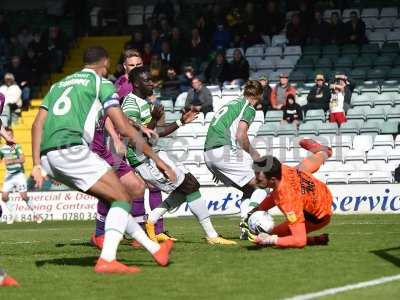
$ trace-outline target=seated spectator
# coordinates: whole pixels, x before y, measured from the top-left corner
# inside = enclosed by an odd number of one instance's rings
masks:
[[[21,98],[22,92],[20,88],[16,83],[14,75],[10,73],[6,73],[4,76],[4,84],[0,88],[0,94],[4,94],[5,100],[3,111],[3,115],[5,120],[2,119],[4,127],[11,124],[13,113],[19,113],[22,106],[22,102]]]
[[[213,111],[212,99],[212,95],[211,93],[199,77],[194,77],[192,81],[192,88],[188,91],[187,98],[185,104],[185,110],[191,110],[205,113],[204,116],[209,112]]]
[[[330,105],[330,113],[329,118],[330,122],[335,123],[337,123],[339,126],[347,121],[344,108],[344,91],[345,87],[344,85],[339,83],[336,83],[331,85],[332,92],[329,107]]]
[[[199,33],[199,31],[196,27],[192,29],[192,34],[189,45],[188,50],[188,57],[192,62],[192,63],[197,70],[201,63],[202,62],[203,62],[207,56],[208,55],[208,51],[206,43],[202,38]]]
[[[260,28],[262,28],[265,34],[270,36],[271,37],[274,35],[279,34],[279,32],[283,29],[284,25],[285,16],[278,10],[278,6],[276,1],[270,1],[268,2],[267,3],[266,12],[264,13],[260,19],[261,24],[259,24]]]
[[[224,50],[228,48],[230,44],[231,38],[230,32],[224,29],[224,25],[221,23],[219,23],[215,32],[213,33],[212,44],[214,50]]]
[[[183,74],[182,74],[178,76],[180,83],[180,93],[187,92],[191,89],[192,81],[195,75],[194,68],[191,66],[186,66],[183,71]]]
[[[175,68],[177,68],[179,65],[178,57],[171,51],[170,43],[167,41],[163,41],[161,45],[161,51],[160,56],[162,65],[165,70],[168,66],[171,66]]]
[[[279,79],[279,83],[272,89],[271,98],[271,105],[272,109],[277,110],[281,110],[282,108],[286,103],[286,99],[289,94],[296,95],[296,89],[292,86],[289,83],[289,77],[287,73],[281,73]]]
[[[166,75],[163,81],[163,86],[161,92],[161,96],[164,97],[171,98],[175,104],[175,102],[177,97],[180,93],[180,81],[177,75],[175,68],[171,66],[170,65],[167,69]]]
[[[232,32],[237,32],[241,28],[243,24],[243,20],[241,15],[240,10],[237,6],[234,6],[228,13],[226,16],[226,22],[228,26],[228,29]]]
[[[339,45],[343,43],[344,41],[345,32],[344,25],[337,12],[332,12],[331,15],[329,27],[329,31],[330,43]]]
[[[239,32],[236,32],[233,36],[232,40],[230,44],[230,47],[233,48],[243,48],[245,47],[245,43],[242,36]]]
[[[330,37],[330,33],[329,24],[323,20],[322,13],[319,11],[315,11],[314,15],[314,19],[311,25],[310,30],[310,40],[312,44],[324,45],[330,43],[331,39]]]
[[[59,27],[51,26],[48,31],[48,34],[44,40],[48,50],[50,70],[53,72],[61,72],[64,63],[64,59],[67,49],[67,43],[66,39],[64,35],[61,31]]]
[[[289,94],[287,97],[285,105],[282,107],[283,115],[283,119],[280,123],[287,123],[292,124],[299,125],[301,120],[302,120],[302,115],[301,106],[297,103],[295,101],[295,97],[293,94]]]
[[[184,61],[187,55],[187,51],[186,46],[187,42],[185,40],[181,35],[180,31],[178,27],[173,27],[171,31],[171,35],[170,44],[171,50],[180,60],[180,62]]]
[[[304,45],[305,41],[306,41],[307,33],[306,27],[301,23],[301,20],[298,14],[294,14],[291,19],[291,20],[287,25],[286,35],[289,43],[287,44],[292,45]]]
[[[362,44],[367,42],[367,39],[365,33],[366,28],[365,24],[358,16],[356,11],[352,11],[350,14],[350,21],[346,22],[344,26],[345,34],[345,42],[349,43]]]
[[[211,39],[215,29],[217,25],[215,22],[215,19],[211,16],[206,17],[206,15],[202,13],[201,13],[198,17],[195,23],[195,25],[199,30],[201,36],[205,39]]]
[[[10,57],[17,56],[22,57],[24,54],[24,49],[22,45],[19,42],[17,38],[18,37],[12,36],[11,35],[9,43],[6,43],[6,47],[5,52],[6,50],[6,56]]]
[[[225,82],[230,80],[230,69],[229,64],[225,58],[225,56],[223,52],[222,51],[218,51],[215,57],[207,66],[205,72],[205,78],[206,82],[210,84],[221,85]]]
[[[33,49],[28,49],[26,55],[24,59],[24,63],[26,66],[30,74],[34,74],[36,76],[32,76],[31,83],[34,86],[40,85],[43,78],[43,75],[46,70],[45,66],[42,59],[37,55]]]
[[[311,109],[323,109],[326,113],[329,109],[329,104],[331,97],[331,92],[329,86],[325,83],[325,79],[323,74],[317,74],[315,80],[315,85],[310,91],[307,97],[307,101],[308,103],[304,106],[303,107],[304,114],[306,115],[307,111]]]
[[[162,84],[162,63],[159,55],[157,54],[153,54],[152,57],[150,64],[149,70],[151,78],[153,83],[154,93],[156,97],[160,96]]]
[[[256,28],[254,24],[252,23],[251,23],[247,25],[247,29],[244,34],[244,43],[246,48],[250,47],[256,44],[263,44],[264,42],[260,33]]]
[[[142,53],[144,48],[144,42],[143,35],[141,31],[135,31],[130,40],[126,43],[124,48],[127,49],[135,49]]]
[[[144,50],[142,56],[143,63],[145,66],[149,66],[151,62],[152,55],[152,48],[150,44],[151,43],[145,43],[144,46]]]
[[[7,72],[13,74],[14,77],[16,82],[19,86],[22,91],[22,98],[23,106],[25,107],[29,106],[31,89],[32,78],[32,74],[26,66],[21,63],[21,58],[17,56],[13,56],[15,57],[12,57],[10,66],[8,67]]]
[[[171,36],[171,29],[168,20],[166,18],[162,18],[160,21],[160,39],[163,40],[169,40]]]
[[[237,48],[237,49],[234,50],[232,63],[231,61],[230,66],[230,76],[232,80],[231,84],[235,84],[240,86],[242,85],[248,80],[249,76],[249,64],[247,60],[243,55],[241,50]]]
[[[152,48],[152,52],[155,53],[159,54],[161,51],[161,43],[160,34],[158,30],[154,28],[151,30],[151,34],[149,42]]]
[[[263,75],[258,79],[261,84],[263,88],[263,90],[262,101],[260,105],[255,108],[258,110],[263,110],[263,111],[265,115],[268,110],[271,110],[271,100],[272,88],[270,87],[268,77],[264,75]]]
[[[21,29],[20,33],[18,34],[17,38],[19,42],[25,50],[27,49],[30,43],[33,39],[33,37],[29,30],[27,26],[23,26]]]

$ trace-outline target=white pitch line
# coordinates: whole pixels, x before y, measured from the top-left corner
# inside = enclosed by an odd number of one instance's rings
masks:
[[[378,285],[393,281],[400,280],[400,274],[396,275],[383,277],[368,281],[361,282],[354,284],[346,285],[341,287],[333,288],[328,289],[317,292],[294,296],[295,297],[286,298],[283,300],[305,300],[314,299],[330,295],[334,295],[340,293],[352,290],[357,289]]]

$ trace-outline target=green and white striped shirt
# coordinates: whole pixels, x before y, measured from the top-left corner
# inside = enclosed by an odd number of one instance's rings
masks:
[[[5,159],[12,160],[17,159],[21,157],[23,153],[20,145],[18,143],[14,148],[9,146],[10,145],[4,145],[0,147],[0,159]],[[19,163],[14,163],[16,164],[10,164],[6,165],[6,168],[7,172],[6,176],[11,175],[13,175],[19,173],[24,173],[24,169],[23,164]]]

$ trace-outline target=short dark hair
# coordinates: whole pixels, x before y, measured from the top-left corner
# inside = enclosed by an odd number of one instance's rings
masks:
[[[140,66],[142,67],[137,67],[132,69],[129,73],[128,75],[129,81],[132,84],[138,81],[141,74],[148,71],[144,66]]]
[[[273,176],[274,177],[280,180],[282,177],[282,165],[280,161],[275,157],[270,155],[265,155],[253,162],[253,170],[256,172],[263,172],[265,176],[270,180]]]
[[[244,97],[258,97],[262,95],[263,93],[263,88],[260,82],[256,80],[250,80],[248,81],[247,81],[244,87],[243,92]]]
[[[108,53],[103,47],[99,46],[91,46],[87,48],[86,48],[84,53],[83,56],[83,63],[86,65],[96,64],[97,63],[101,61],[101,60],[109,57]]]

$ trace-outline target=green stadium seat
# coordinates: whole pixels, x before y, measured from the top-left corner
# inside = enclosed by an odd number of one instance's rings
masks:
[[[338,132],[338,124],[336,123],[332,123],[328,122],[326,123],[322,123],[319,127],[318,131],[319,135],[324,134],[331,134],[336,135]]]
[[[381,81],[385,80],[387,76],[388,70],[384,68],[376,68],[374,69],[373,69],[368,72],[367,73],[367,80],[374,80]]]
[[[297,126],[294,124],[280,124],[276,129],[276,135],[280,136],[284,135],[288,135],[292,136],[297,134]]]
[[[339,56],[340,50],[338,46],[336,45],[327,45],[322,48],[322,52],[323,56],[328,55],[332,55]]]
[[[302,56],[298,61],[296,65],[296,69],[313,69],[314,67],[314,58],[305,56],[307,57]]]
[[[387,116],[386,114],[388,120],[392,119],[396,119],[400,118],[400,105],[395,106],[394,108],[387,112]]]
[[[353,67],[356,68],[370,68],[373,66],[373,62],[376,57],[379,57],[375,55],[364,55],[357,58],[353,61]]]
[[[348,120],[346,123],[342,124],[340,128],[339,129],[340,134],[358,134],[360,128],[364,122],[361,120]]]
[[[366,72],[368,72],[364,69],[359,68],[355,68],[349,73],[349,77],[351,80],[358,81],[364,81],[366,77]]]
[[[360,50],[360,54],[362,55],[367,54],[378,54],[379,52],[379,45],[377,44],[363,44]]]
[[[393,58],[393,66],[398,67],[400,67],[400,54],[398,55],[397,56]]]
[[[302,50],[303,55],[308,56],[319,56],[321,54],[321,50],[320,46],[314,45],[307,45],[309,46],[304,46]]]
[[[395,94],[397,94],[398,93],[388,92],[384,92],[386,93],[379,94],[371,98],[373,102],[374,106],[389,105],[393,105],[394,101],[392,100],[395,99]]]
[[[279,110],[269,110],[271,111],[267,111],[265,119],[265,123],[274,122],[279,122],[283,120],[283,111]]]
[[[384,43],[380,51],[382,55],[385,55],[391,53],[397,54],[400,53],[400,51],[398,43]]]
[[[357,95],[359,94],[353,94],[351,100],[351,105],[354,107],[359,107],[368,106],[372,107],[373,106],[373,102],[371,98],[368,93]]]
[[[300,124],[299,129],[299,135],[316,135],[318,134],[318,130],[321,126],[323,123],[320,121],[311,121],[306,123]]]
[[[257,136],[274,136],[275,134],[276,129],[279,124],[280,123],[274,123],[270,122],[272,123],[267,123],[262,125],[259,129],[257,133]]]
[[[365,108],[362,106],[358,106],[351,108],[347,111],[346,116],[347,114],[347,119],[352,120],[365,120],[365,114],[366,116]]]
[[[295,70],[297,71],[292,71],[289,76],[290,80],[290,81],[297,82],[306,82],[307,78],[307,74],[304,72],[300,70]]]
[[[378,81],[377,81],[367,80],[369,81],[364,81],[364,83],[356,87],[356,91],[357,90],[361,93],[367,93],[371,92],[378,93],[380,92],[380,86]]]
[[[389,56],[385,56],[385,55],[383,56],[379,56],[374,60],[374,64],[375,68],[387,67],[391,67],[392,65],[392,58]]]
[[[328,57],[323,57],[315,61],[315,67],[316,69],[321,68],[328,68],[328,69],[332,68],[332,62],[330,58]]]
[[[334,65],[336,69],[343,68],[352,68],[353,64],[353,59],[351,57],[347,56],[342,56],[344,57],[339,57],[338,59],[334,61]]]
[[[357,45],[353,44],[349,44],[347,45],[343,45],[342,48],[341,52],[343,56],[345,55],[354,54],[358,55],[359,51],[360,51],[360,47]]]
[[[395,80],[400,80],[400,66],[393,68],[392,69],[388,71],[387,78],[394,80],[397,79]]]
[[[368,121],[363,124],[359,130],[360,134],[379,134],[381,131],[381,124],[385,123],[384,122],[384,120],[374,120],[372,121]]]
[[[390,120],[381,124],[381,134],[397,134],[399,130],[399,123],[398,121],[394,121]]]
[[[366,120],[385,120],[386,118],[386,108],[388,107],[382,106],[376,106],[378,107],[371,108],[367,110],[366,111]]]
[[[381,86],[381,93],[392,92],[399,92],[400,90],[400,82],[397,80],[387,80],[383,82]],[[390,78],[389,75],[388,78]]]
[[[305,120],[306,122],[311,121],[318,121],[325,122],[326,118],[324,110],[320,109],[311,109],[313,110],[308,110],[306,116]]]

